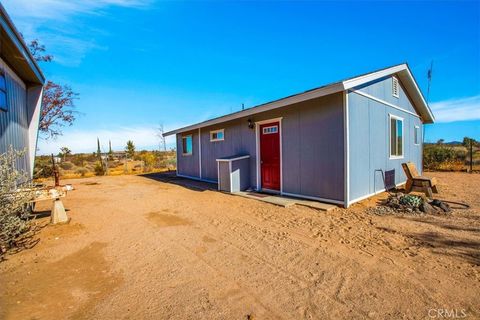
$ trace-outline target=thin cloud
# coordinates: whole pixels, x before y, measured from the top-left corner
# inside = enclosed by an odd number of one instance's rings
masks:
[[[143,8],[151,4],[154,0],[79,0],[75,1],[55,0],[3,0],[2,3],[6,8],[17,27],[27,40],[38,39],[46,46],[49,53],[53,54],[56,62],[63,65],[73,67],[78,66],[89,52],[96,49],[109,49],[95,42],[95,37],[105,36],[104,30],[96,30],[81,22],[81,16],[104,15],[110,7]]]
[[[461,121],[476,120],[480,120],[480,95],[476,95],[476,96],[454,99],[431,103],[430,106],[435,116],[436,122],[448,122]]]
[[[60,148],[65,146],[72,150],[73,153],[89,153],[97,150],[97,137],[99,138],[101,145],[102,152],[107,152],[109,147],[109,141],[111,141],[113,150],[116,151],[124,150],[127,141],[132,139],[138,151],[144,149],[149,150],[158,149],[160,141],[158,137],[157,125],[149,125],[126,127],[116,127],[111,129],[101,130],[80,130],[76,129],[67,132],[63,135],[54,140],[39,140],[37,154],[43,155],[56,154],[60,151]],[[171,136],[166,139],[168,149],[175,147],[175,136]],[[165,131],[175,128],[170,126],[165,128]]]

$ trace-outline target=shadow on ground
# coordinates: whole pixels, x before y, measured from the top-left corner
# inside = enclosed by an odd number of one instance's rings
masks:
[[[406,233],[400,232],[389,228],[377,227],[380,230],[394,234],[401,234],[406,237],[412,239],[417,247],[428,249],[435,254],[448,256],[450,257],[462,259],[464,261],[474,265],[480,266],[480,241],[469,239],[453,240],[446,234],[436,232]]]
[[[142,177],[166,183],[177,185],[188,189],[193,191],[202,192],[208,190],[218,190],[216,183],[212,183],[185,178],[176,176],[176,172],[172,171],[170,172],[166,172],[152,173],[140,175]]]

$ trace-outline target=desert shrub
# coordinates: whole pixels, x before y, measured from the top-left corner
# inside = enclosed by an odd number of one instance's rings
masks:
[[[94,169],[95,175],[100,176],[104,175],[105,173],[104,166],[101,164],[103,163],[97,162],[95,165]]]
[[[34,198],[34,193],[33,186],[26,171],[17,169],[16,164],[24,159],[25,151],[15,151],[11,145],[7,152],[0,155],[0,260],[3,259],[5,253],[10,250],[20,250],[23,248],[29,247],[35,243],[33,236],[36,230],[36,226],[30,218],[28,209],[30,201]]]
[[[71,170],[75,167],[74,166],[71,162],[62,162],[60,165],[61,169],[66,170]]]
[[[77,168],[75,171],[76,174],[80,174],[83,178],[86,174],[87,173],[90,171],[86,168]]]
[[[425,145],[424,150],[424,164],[425,168],[433,170],[435,169],[439,169],[442,164],[446,164],[451,163],[457,160],[457,156],[455,151],[453,148],[440,144],[433,145]]]
[[[53,171],[51,159],[50,157],[37,157],[35,161],[34,173],[34,177],[37,178],[48,178],[53,176]]]

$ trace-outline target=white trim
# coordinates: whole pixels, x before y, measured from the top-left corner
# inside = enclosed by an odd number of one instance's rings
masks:
[[[202,155],[201,138],[201,128],[198,128],[198,133],[199,139],[198,137],[199,147],[199,172],[200,180],[202,177]],[[193,150],[193,145],[192,148]]]
[[[408,110],[402,108],[398,106],[381,99],[375,97],[371,95],[366,93],[359,90],[349,90],[349,91],[363,96],[376,101],[385,105],[389,106],[398,110],[409,114],[421,119],[421,117],[417,114]]]
[[[212,180],[206,179],[202,179],[198,177],[191,176],[180,174],[179,175],[178,170],[176,176],[183,178],[185,178],[193,180],[205,182],[217,184],[219,182]]]
[[[335,204],[344,205],[344,201],[329,199],[311,196],[308,196],[299,194],[283,192],[281,195],[285,196],[289,196],[298,198],[302,198],[306,199],[319,201],[322,202],[326,202]]]
[[[188,134],[186,135],[182,135],[182,156],[191,156],[193,153],[193,136],[192,134]],[[184,153],[183,146],[183,141],[184,137],[186,139],[187,137],[191,137],[192,143],[192,149],[190,153]]]
[[[220,158],[215,160],[218,162],[229,162],[238,160],[245,159],[250,157],[250,155],[243,155],[245,156],[235,157],[237,158],[226,159],[222,159]]]
[[[400,84],[398,78],[397,78],[394,76],[392,76],[392,96],[398,98],[399,98]],[[396,94],[395,91],[395,83],[396,85]]]
[[[423,121],[429,123],[433,123],[435,119],[418,86],[407,64],[403,63],[398,65],[349,79],[324,86],[270,102],[237,112],[174,130],[165,133],[162,135],[167,136],[196,129],[200,127],[204,127],[237,119],[249,116],[263,112],[283,107],[297,103],[348,90],[378,79],[395,74],[399,78],[414,104],[418,109],[419,113],[423,116]]]
[[[224,141],[225,138],[224,133],[224,129],[220,129],[216,130],[211,130],[209,134],[210,134],[210,142],[213,142]],[[212,136],[214,133],[218,133],[220,132],[222,133],[222,137],[221,139],[217,138],[218,139],[213,139]]]
[[[405,137],[404,118],[397,116],[393,114],[389,113],[388,123],[389,135],[389,151],[388,149],[389,159],[392,160],[403,159],[405,155],[405,145],[404,143]],[[392,155],[391,152],[391,140],[392,142],[391,135],[391,119],[400,120],[402,123],[402,154],[400,155]],[[398,145],[397,148],[398,150]]]
[[[375,192],[362,196],[359,197],[350,201],[348,205],[352,205],[352,204],[368,198],[375,195],[379,194],[386,191],[385,187],[384,189],[379,190]],[[406,184],[406,181],[396,184],[396,187],[398,187],[402,185]]]
[[[349,156],[349,114],[348,95],[348,91],[343,91],[343,102],[344,124],[344,204],[343,202],[345,208],[348,208],[349,200],[350,183]]]
[[[230,187],[229,192],[233,192],[232,189],[233,189],[232,174],[232,162],[228,162],[229,164],[229,174],[230,178],[229,176]]]
[[[217,161],[217,181],[218,189],[220,192],[220,165]]]
[[[260,125],[273,122],[282,122],[280,121],[284,118],[282,117],[279,117],[270,119],[267,120],[255,121],[255,125],[256,124]]]
[[[278,117],[272,119],[264,120],[255,122],[256,138],[256,165],[257,183],[256,187],[257,191],[261,190],[261,181],[260,158],[260,152],[261,154],[260,145],[260,125],[269,123],[278,122],[279,126],[278,132],[279,136],[280,160],[280,189],[279,191],[281,195],[283,191],[283,150],[282,143],[283,145],[282,134],[282,121],[283,117]]]
[[[364,84],[384,77],[409,69],[405,63],[399,65],[373,72],[357,77],[343,81],[344,87],[346,89],[350,89]]]
[[[414,145],[420,145],[420,136],[419,138],[420,130],[420,126],[416,125],[414,125],[414,135],[413,133],[414,138]],[[417,129],[418,129],[418,131],[416,135],[415,133]],[[416,141],[415,139],[416,137],[417,139]]]

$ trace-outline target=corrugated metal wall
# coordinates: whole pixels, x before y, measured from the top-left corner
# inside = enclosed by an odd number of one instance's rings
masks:
[[[28,119],[26,103],[26,90],[24,85],[18,82],[9,74],[8,70],[5,70],[6,85],[7,93],[7,98],[8,112],[0,111],[0,153],[5,153],[10,144],[17,150],[26,150],[27,152],[23,159],[19,160],[17,164],[19,169],[20,168],[30,173],[30,167],[28,159]]]

